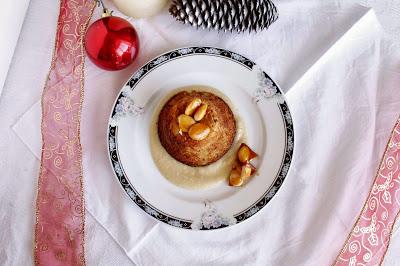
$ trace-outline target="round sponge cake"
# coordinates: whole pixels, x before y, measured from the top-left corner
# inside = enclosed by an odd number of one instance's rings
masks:
[[[159,138],[162,145],[169,154],[178,161],[190,166],[205,166],[219,160],[230,148],[234,140],[236,132],[236,122],[233,114],[230,108],[223,99],[210,92],[190,91],[182,91],[171,97],[165,104],[160,112],[157,125]],[[208,104],[207,112],[201,123],[206,124],[211,130],[208,136],[202,140],[192,140],[187,133],[177,134],[174,130],[177,124],[177,117],[185,112],[186,106],[195,98],[200,98],[202,102]]]

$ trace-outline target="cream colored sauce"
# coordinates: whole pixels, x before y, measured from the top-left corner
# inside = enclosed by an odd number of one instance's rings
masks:
[[[151,122],[150,129],[150,144],[152,156],[154,161],[162,175],[169,181],[177,186],[189,189],[202,189],[211,187],[226,180],[229,175],[236,156],[236,152],[242,142],[247,142],[247,136],[243,121],[240,119],[228,98],[214,88],[203,86],[191,86],[189,87],[180,88],[170,93],[162,99],[155,109]],[[209,165],[201,167],[192,167],[184,164],[171,157],[161,144],[158,136],[157,127],[158,116],[165,103],[175,94],[182,90],[189,91],[203,91],[210,92],[218,96],[226,102],[230,107],[236,119],[236,133],[234,141],[228,152],[221,158],[217,161]]]

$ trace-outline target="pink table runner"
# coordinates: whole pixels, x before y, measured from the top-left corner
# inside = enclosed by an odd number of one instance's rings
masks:
[[[95,1],[77,0],[61,0],[54,52],[50,70],[44,89],[42,97],[42,145],[41,168],[38,183],[38,191],[36,209],[35,248],[34,252],[36,265],[84,265],[84,205],[82,171],[82,159],[80,139],[80,117],[83,98],[84,62],[83,37],[88,23],[95,5]]]
[[[393,226],[399,214],[400,206],[400,118],[396,123],[394,127],[384,153],[374,182],[361,213],[335,263],[335,265],[380,265],[384,259],[389,243]]]

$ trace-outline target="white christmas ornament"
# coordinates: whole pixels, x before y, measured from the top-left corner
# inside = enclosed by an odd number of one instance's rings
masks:
[[[135,18],[140,18],[149,17],[154,15],[160,11],[165,5],[167,1],[168,0],[113,0],[114,3],[119,10],[120,11],[126,15]]]

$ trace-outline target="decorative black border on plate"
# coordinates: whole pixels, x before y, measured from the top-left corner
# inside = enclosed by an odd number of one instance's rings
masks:
[[[109,125],[108,132],[108,147],[110,160],[116,177],[127,194],[138,207],[154,218],[160,221],[179,228],[190,229],[193,221],[179,218],[163,212],[150,204],[137,192],[126,176],[119,158],[116,138],[119,127]],[[294,133],[292,119],[287,103],[284,101],[278,104],[279,109],[280,108],[283,120],[285,124],[286,142],[284,157],[282,161],[280,169],[273,183],[266,193],[247,209],[233,216],[238,223],[242,222],[252,216],[263,208],[275,195],[283,183],[289,170],[293,154],[294,142]],[[184,47],[163,54],[155,58],[136,71],[126,84],[133,90],[136,84],[151,71],[161,65],[177,58],[201,54],[212,56],[222,57],[242,65],[252,71],[255,63],[239,54],[219,48],[211,47]],[[211,230],[226,227],[226,224],[219,227],[214,228],[201,228],[201,230]],[[270,79],[275,87],[279,88],[275,82],[263,71],[266,78]],[[115,103],[113,109],[111,116],[116,113],[115,107]],[[276,93],[282,96],[282,92],[279,89]],[[116,101],[123,97],[121,92]]]

